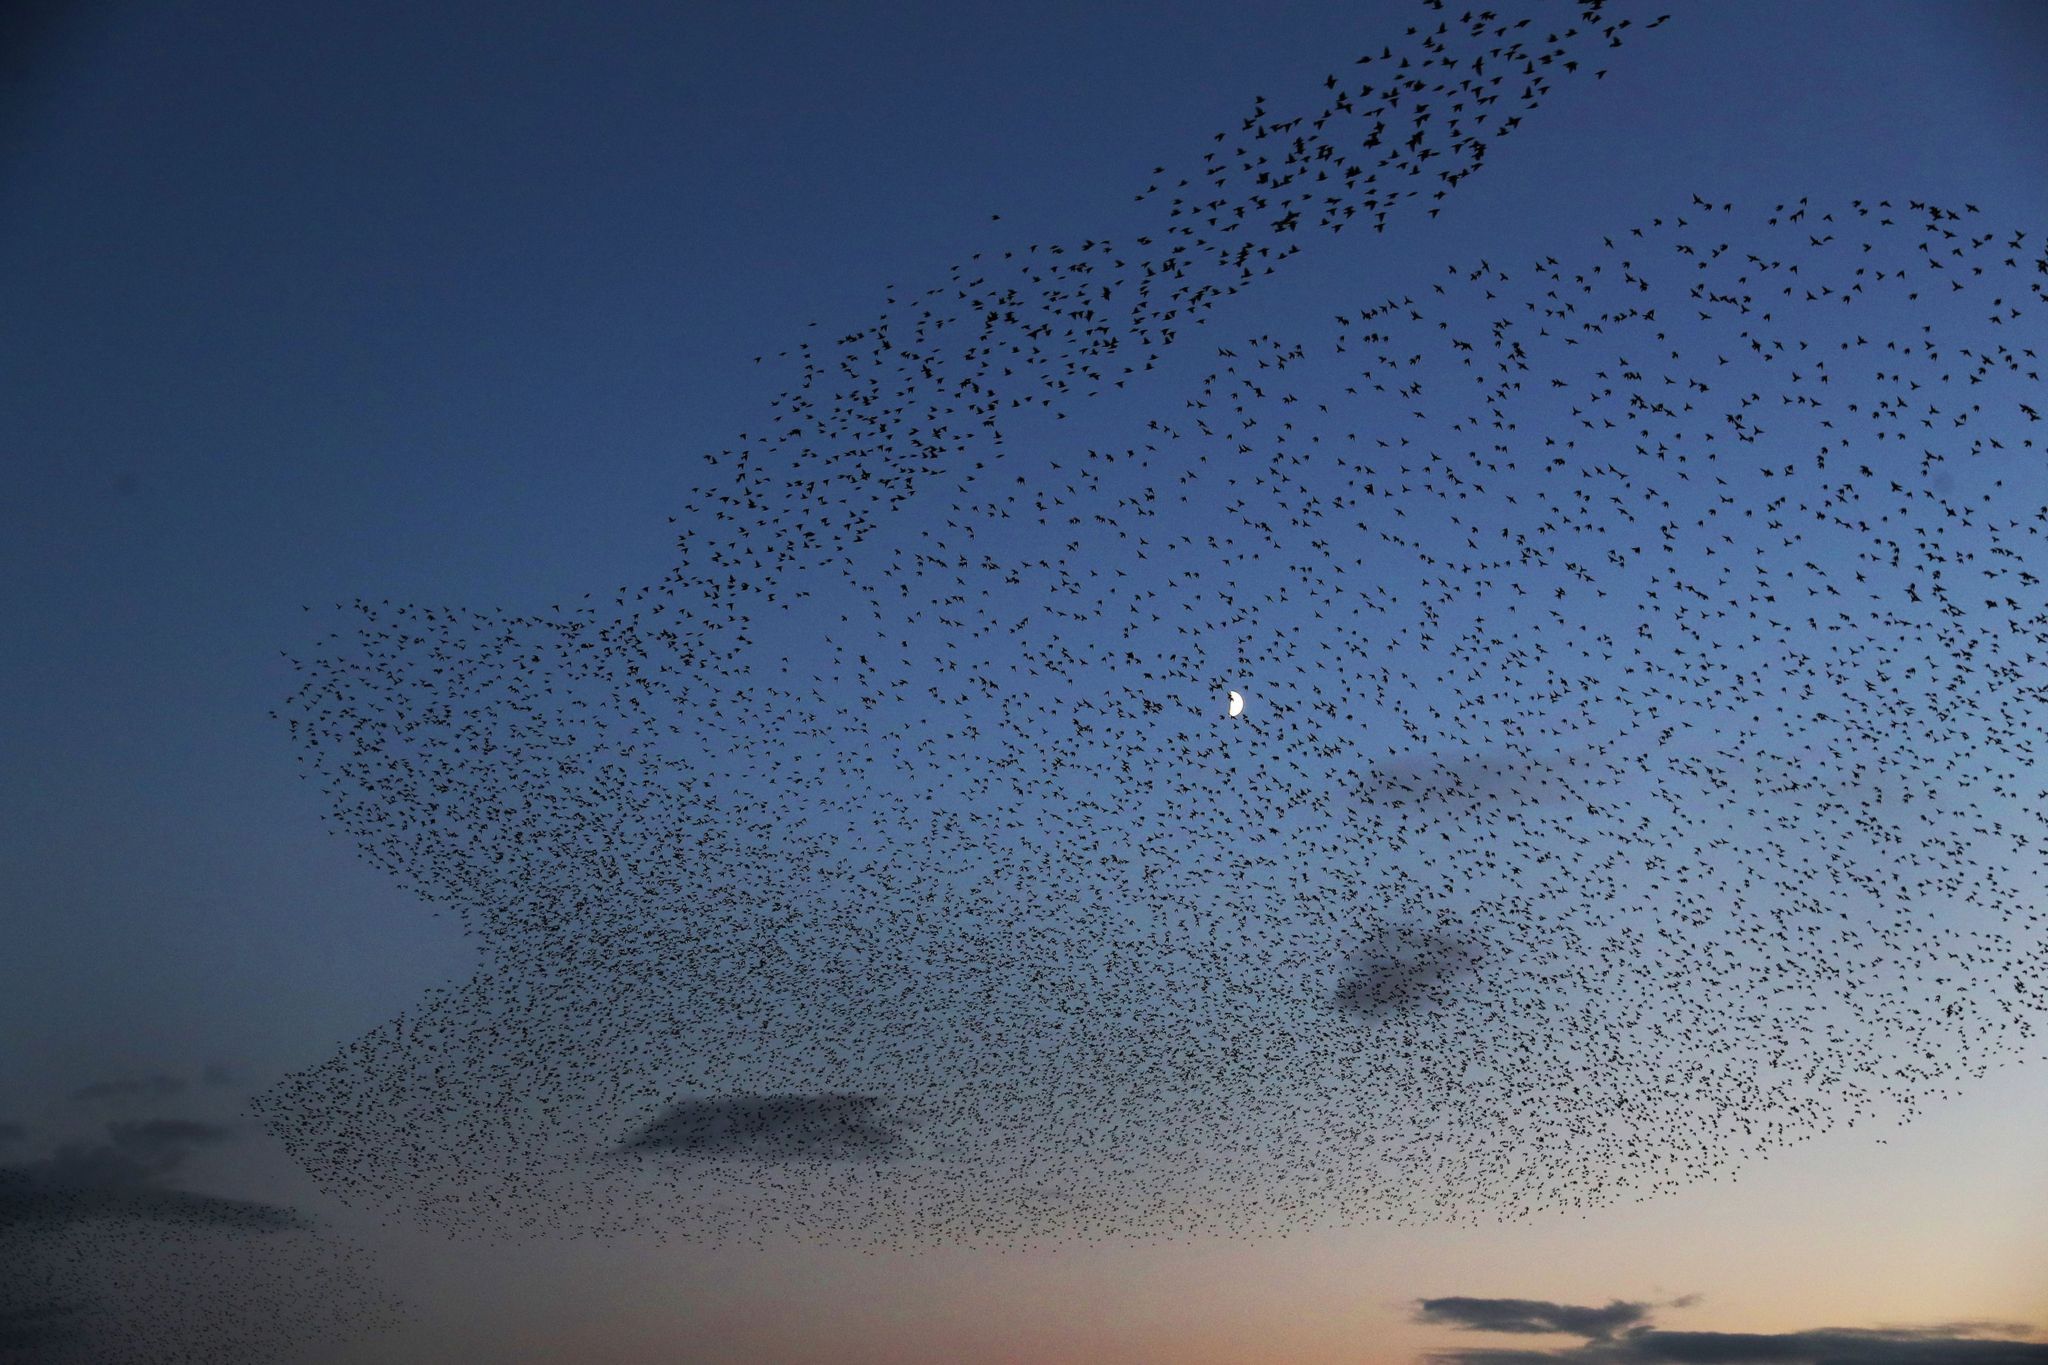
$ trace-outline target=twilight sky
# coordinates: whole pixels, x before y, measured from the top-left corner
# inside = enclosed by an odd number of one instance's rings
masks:
[[[1726,435],[1722,483],[1685,489],[1754,528],[1816,443],[1914,393],[1906,455],[1864,437],[1825,467],[1907,498],[1896,540],[1958,577],[2048,569],[1957,509],[2043,509],[2048,23],[2025,3],[1612,6],[1630,19],[1442,197],[1393,204],[1383,230],[1302,228],[1296,253],[1109,362],[1159,361],[1096,394],[1067,368],[1083,349],[1059,328],[1026,343],[1034,373],[1068,380],[893,491],[855,542],[830,488],[748,499],[750,461],[797,460],[783,428],[809,345],[828,371],[886,313],[941,378],[901,381],[913,407],[968,362],[941,329],[909,340],[927,290],[943,314],[1009,252],[1169,238],[1163,202],[1227,132],[1327,101],[1357,57],[1421,62],[1419,37],[1462,21],[1429,5],[51,6],[4,36],[13,89],[0,108],[0,435],[11,646],[1,653],[0,1360],[152,1359],[181,1341],[214,1358],[312,1361],[2048,1360],[2048,1088],[2029,766],[2041,657],[2020,647],[1953,671],[1957,639],[1917,611],[1930,580],[1873,566],[1839,655],[1821,623],[1754,638],[1698,621],[1699,669],[1649,684],[1577,650],[1575,632],[1630,636],[1638,529],[1567,527],[1573,549],[1510,572],[1461,562],[1467,516],[1426,450],[1529,456],[1471,513],[1490,533],[1543,544],[1572,494],[1533,481],[1552,458],[1588,495],[1630,457],[1578,438],[1580,394],[1638,381],[1518,332],[1542,378],[1482,396],[1438,338],[1536,327],[1601,265],[1597,308],[1652,278],[1671,336],[1635,355]],[[651,708],[666,708],[647,787],[674,806],[636,808],[586,770],[543,774],[521,749],[623,715],[624,654],[576,660],[643,597],[714,589],[732,561],[751,616],[745,651],[690,654],[696,611]],[[1857,267],[1969,250],[1983,281],[1773,320],[1779,337],[1928,344],[1923,355],[1844,363],[1810,418],[1783,374],[1732,356],[1749,314],[1693,326],[1704,261],[1854,281]],[[534,731],[458,770],[444,845],[393,832],[417,812],[445,705],[500,718],[416,650],[487,618],[492,662],[554,691]],[[1327,574],[1311,505],[1359,495],[1367,476],[1336,462],[1410,441],[1374,475],[1368,550],[1409,517],[1399,569],[1346,553]],[[1803,602],[1827,570],[1848,585],[1848,529],[1743,542],[1740,568]],[[667,848],[677,876],[630,879],[575,841],[594,832]],[[2035,584],[1967,592],[1953,616],[1994,633]],[[1499,7],[1533,45],[1579,21],[1575,5]],[[1920,710],[1854,711],[1857,689],[1923,677]],[[1499,634],[1508,582],[1552,608],[1518,644]],[[1370,663],[1332,624],[1336,595],[1372,603]],[[312,754],[386,701],[356,766]],[[1679,540],[1677,580],[1712,587],[1711,536]],[[889,473],[903,422],[832,476]],[[1936,818],[1898,815],[1902,799],[1973,780]],[[1595,766],[1590,826],[1550,793]],[[1367,1133],[1401,1147],[1368,1181],[1349,1163]],[[1734,809],[1711,788],[1739,767],[1767,794]],[[1597,1132],[1569,1085],[1617,1097]],[[580,813],[523,841],[560,791]],[[1788,1037],[1787,1078],[1743,1069]],[[1221,730],[1224,688],[1248,698],[1244,726]]]

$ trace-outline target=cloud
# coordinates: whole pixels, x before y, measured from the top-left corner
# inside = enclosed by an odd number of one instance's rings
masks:
[[[1448,1324],[1466,1329],[1506,1333],[1560,1333],[1604,1340],[1620,1329],[1644,1321],[1650,1305],[1616,1300],[1601,1309],[1533,1300],[1450,1297],[1420,1300],[1416,1321]]]
[[[294,1211],[280,1206],[190,1192],[160,1184],[138,1163],[123,1164],[125,1159],[112,1148],[66,1149],[44,1162],[0,1167],[0,1230],[35,1225],[53,1226],[97,1220],[152,1221],[257,1232],[304,1226],[304,1220]]]
[[[35,1304],[0,1308],[0,1351],[30,1350],[58,1345],[75,1338],[79,1333],[79,1320],[85,1310],[83,1304],[68,1300],[48,1300]]]
[[[1783,1333],[1676,1331],[1656,1327],[1647,1317],[1650,1305],[1616,1300],[1603,1309],[1526,1300],[1449,1297],[1419,1300],[1415,1320],[1499,1333],[1554,1333],[1584,1337],[1582,1344],[1550,1350],[1476,1348],[1432,1353],[1425,1358],[1437,1365],[2048,1365],[2048,1342],[2031,1339],[2033,1331],[2022,1323],[1955,1322],[1915,1327],[1851,1328],[1833,1327]],[[1685,1296],[1671,1307],[1697,1302],[1697,1296]]]
[[[0,1121],[0,1142],[6,1142],[17,1141],[25,1137],[27,1130],[23,1125],[14,1122]]]
[[[1623,1341],[1627,1353],[1613,1358],[1633,1362],[1668,1362],[1672,1365],[1749,1365],[1754,1362],[1791,1363],[1795,1365],[2048,1365],[2048,1342],[1937,1334],[1915,1329],[1866,1330],[1833,1328],[1781,1334],[1649,1331],[1631,1335]]]
[[[1473,973],[1482,957],[1473,944],[1424,930],[1396,926],[1380,933],[1381,943],[1351,955],[1335,992],[1333,1003],[1341,1011],[1370,1018],[1391,1014],[1429,998],[1435,989],[1452,980]]]
[[[188,1149],[195,1145],[220,1143],[232,1136],[232,1131],[224,1126],[189,1120],[160,1118],[136,1122],[116,1122],[108,1125],[109,1136],[114,1146],[144,1161],[157,1160],[167,1162],[172,1166],[181,1163]]]
[[[109,1142],[95,1145],[65,1144],[43,1160],[0,1166],[0,1229],[32,1225],[60,1225],[96,1219],[144,1220],[256,1231],[302,1226],[303,1220],[289,1208],[186,1191],[170,1183],[193,1146],[224,1141],[231,1131],[216,1125],[174,1118],[108,1124]]]
[[[143,1077],[95,1082],[82,1087],[72,1093],[71,1099],[80,1102],[139,1097],[156,1098],[169,1098],[182,1094],[188,1083],[182,1078],[159,1073]]]
[[[1547,758],[1500,750],[1474,754],[1400,756],[1374,765],[1350,788],[1355,798],[1368,805],[1431,807],[1480,803],[1506,807],[1548,804],[1567,801],[1583,803],[1589,790],[1613,785],[1618,775],[1614,763],[1592,749]]]
[[[101,1188],[52,1186],[21,1178],[15,1170],[0,1169],[0,1228],[65,1225],[95,1221],[154,1222],[246,1232],[269,1232],[305,1227],[307,1222],[294,1210],[281,1206],[159,1187]]]
[[[880,1101],[871,1096],[826,1094],[818,1095],[742,1096],[679,1102],[626,1141],[624,1150],[682,1152],[704,1156],[745,1156],[765,1159],[883,1157],[899,1153],[906,1144],[899,1133],[870,1121]]]

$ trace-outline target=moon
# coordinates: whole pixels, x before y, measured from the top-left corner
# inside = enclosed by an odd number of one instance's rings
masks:
[[[1228,715],[1234,718],[1240,716],[1243,712],[1245,704],[1243,696],[1234,689],[1228,692]]]

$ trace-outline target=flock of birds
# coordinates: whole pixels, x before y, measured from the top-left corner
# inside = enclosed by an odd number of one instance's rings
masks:
[[[2039,358],[2048,255],[1969,206],[1874,200],[1742,210],[1702,198],[1561,258],[1463,267],[1393,293],[1322,257],[1335,310],[1317,336],[1241,340],[1119,441],[1063,419],[1157,393],[1193,322],[1303,255],[1299,240],[1445,197],[1543,97],[1639,27],[1592,3],[1558,30],[1475,12],[1417,27],[1284,118],[1263,102],[1187,171],[1146,188],[1156,232],[978,256],[860,331],[790,353],[797,375],[763,428],[717,456],[679,519],[677,563],[650,583],[540,614],[363,601],[297,668],[303,683],[280,711],[338,825],[372,862],[459,916],[485,957],[476,975],[258,1097],[264,1123],[331,1193],[463,1235],[647,1229],[725,1242],[796,1236],[892,1245],[1265,1233],[1355,1221],[1511,1218],[1654,1196],[1846,1122],[1901,1120],[1997,1063],[2038,1056],[2048,977],[2039,852],[2048,795],[2031,775],[2048,696]]]

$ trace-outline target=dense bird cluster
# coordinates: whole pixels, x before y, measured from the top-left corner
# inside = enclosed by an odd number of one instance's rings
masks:
[[[1582,1209],[1722,1176],[1745,1156],[1850,1122],[1904,1117],[1998,1062],[2037,1055],[2048,962],[2037,847],[2048,796],[2029,778],[2048,684],[2037,356],[2048,256],[1970,208],[1878,200],[1744,212],[1701,200],[1560,259],[1458,268],[1396,295],[1331,276],[1337,311],[1316,337],[1246,339],[1128,440],[1076,444],[1057,416],[1156,362],[1180,321],[1294,256],[1290,233],[1378,216],[1435,178],[1446,192],[1583,51],[1617,45],[1624,25],[1592,9],[1561,34],[1472,15],[1376,55],[1312,117],[1255,116],[1180,187],[1157,238],[990,259],[801,363],[769,432],[717,457],[682,522],[679,564],[647,586],[547,614],[366,602],[308,658],[283,715],[343,829],[373,862],[459,915],[486,955],[479,973],[261,1097],[266,1123],[330,1191],[463,1233],[653,1227],[724,1241],[775,1235],[996,1244]]]

